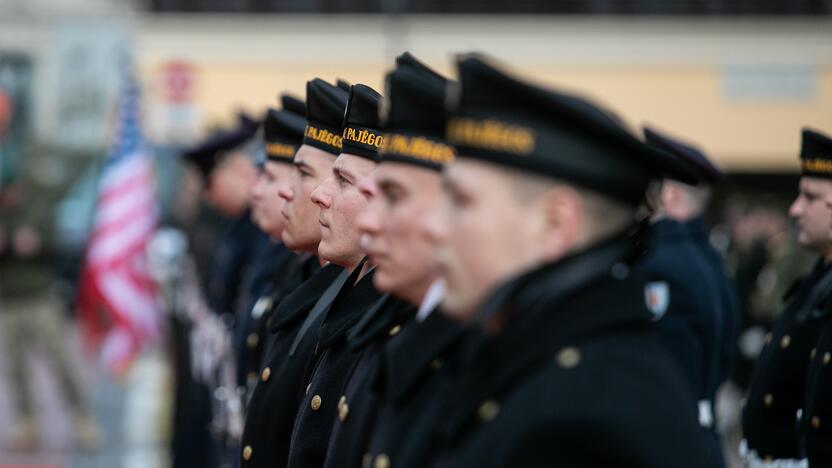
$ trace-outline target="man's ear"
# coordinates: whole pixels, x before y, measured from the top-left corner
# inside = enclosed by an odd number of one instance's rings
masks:
[[[678,185],[674,183],[663,183],[661,190],[661,199],[662,205],[665,210],[674,210],[678,205],[681,194]]]
[[[257,169],[247,157],[244,156],[239,158],[239,160],[235,162],[236,168],[236,173],[242,175],[248,183],[253,183],[253,181],[257,179],[258,171]]]
[[[540,198],[539,205],[540,218],[539,229],[539,243],[541,247],[544,261],[549,262],[555,261],[561,258],[574,248],[580,238],[583,227],[582,202],[580,195],[576,190],[568,186],[558,185],[543,193]]]

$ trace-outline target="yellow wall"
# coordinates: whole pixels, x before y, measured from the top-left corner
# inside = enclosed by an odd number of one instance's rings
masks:
[[[539,70],[540,76],[555,77],[544,81],[583,89],[611,104],[631,123],[637,125],[649,124],[695,142],[722,165],[734,170],[755,171],[796,170],[800,139],[799,129],[804,125],[814,126],[832,135],[832,67],[824,68],[819,81],[818,99],[806,102],[790,103],[747,103],[727,101],[721,94],[719,72],[711,67],[631,67],[617,70]]]
[[[832,134],[832,23],[714,24],[663,21],[643,22],[583,22],[518,18],[481,21],[420,18],[388,22],[362,17],[339,20],[290,19],[290,18],[214,20],[144,20],[138,29],[139,57],[149,81],[168,60],[187,58],[196,68],[196,105],[207,123],[230,120],[231,112],[239,107],[258,112],[275,102],[277,94],[287,91],[303,95],[306,80],[316,76],[332,80],[338,77],[380,88],[383,74],[399,51],[410,50],[442,72],[451,73],[452,53],[476,48],[499,58],[530,79],[578,91],[606,102],[635,126],[648,123],[698,144],[726,169],[750,171],[796,170],[800,128],[806,124]],[[795,64],[815,67],[815,92],[808,100],[743,102],[726,99],[721,88],[724,64],[747,63],[769,65]]]

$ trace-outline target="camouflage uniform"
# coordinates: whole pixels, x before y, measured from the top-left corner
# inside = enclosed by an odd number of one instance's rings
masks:
[[[97,428],[86,410],[77,376],[70,363],[67,342],[69,328],[55,292],[56,252],[52,226],[54,207],[60,196],[60,188],[49,184],[34,176],[33,168],[22,168],[14,185],[5,185],[0,192],[0,297],[2,339],[9,362],[11,389],[20,420],[12,432],[13,444],[25,448],[35,444],[38,438],[27,352],[37,345],[42,348],[59,383],[58,387],[75,417],[76,435],[84,446],[97,446],[99,438]]]

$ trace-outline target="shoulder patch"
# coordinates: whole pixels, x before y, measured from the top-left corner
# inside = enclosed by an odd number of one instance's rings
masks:
[[[653,320],[655,321],[660,319],[666,313],[670,300],[670,291],[668,283],[664,281],[660,281],[656,282],[650,282],[645,285],[645,302],[648,309],[653,315]]]

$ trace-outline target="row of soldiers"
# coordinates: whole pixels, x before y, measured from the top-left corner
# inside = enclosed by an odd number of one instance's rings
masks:
[[[658,467],[718,467],[726,465],[713,414],[717,391],[730,372],[739,328],[738,300],[702,218],[713,187],[724,175],[696,148],[649,128],[637,137],[612,111],[584,98],[531,84],[478,54],[460,56],[452,81],[405,52],[385,78],[385,97],[366,85],[309,80],[305,100],[283,95],[280,109],[270,109],[261,125],[244,119],[236,130],[213,138],[184,155],[206,176],[206,193],[218,209],[239,218],[216,254],[218,272],[208,284],[209,303],[215,311],[233,316],[237,354],[237,381],[244,400],[245,420],[235,458],[242,467],[607,466]],[[832,338],[825,300],[832,285],[828,260],[832,260],[832,139],[804,130],[801,191],[791,213],[799,222],[802,243],[823,256],[810,276],[795,289],[793,298],[764,350],[744,411],[744,454],[750,466],[807,466],[829,466],[824,385]],[[248,162],[234,149],[253,142],[265,148],[256,175],[247,175]],[[239,276],[242,264],[251,264],[246,281]]]

